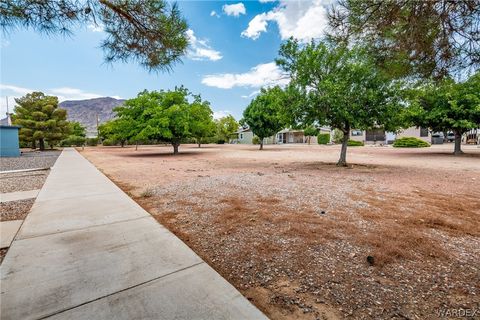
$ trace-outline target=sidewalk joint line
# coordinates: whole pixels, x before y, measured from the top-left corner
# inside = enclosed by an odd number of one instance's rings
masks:
[[[194,264],[171,272],[154,278],[137,284],[120,290],[88,301],[82,303],[75,306],[66,308],[53,313],[42,317],[36,320],[42,320],[65,312],[94,302],[100,300],[104,299],[117,294],[149,283],[172,275],[189,269],[205,263],[203,260]]]
[[[66,233],[71,232],[77,231],[81,231],[94,228],[110,225],[119,223],[128,222],[141,219],[148,218],[154,218],[150,215],[147,216],[139,217],[123,220],[100,224],[90,226],[86,226],[86,227],[74,229],[48,233],[22,238],[16,239],[13,241],[19,241],[32,239],[47,236]]]

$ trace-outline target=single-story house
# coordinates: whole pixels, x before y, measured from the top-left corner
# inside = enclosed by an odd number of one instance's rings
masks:
[[[387,132],[381,128],[377,128],[366,130],[362,130],[352,129],[350,132],[350,140],[360,141],[366,144],[390,144],[394,142],[396,138],[407,137],[415,137],[423,140],[431,144],[432,135],[428,128],[415,127],[411,127],[406,129],[403,129],[397,133]]]
[[[252,144],[252,140],[254,135],[251,129],[249,128],[241,128],[235,133],[237,136],[235,140],[234,138],[231,142],[233,143],[244,144]]]
[[[311,136],[309,142],[309,137],[304,135],[304,131],[300,129],[295,129],[287,128],[282,130],[275,135],[264,139],[264,144],[292,144],[290,143],[299,144],[307,143],[316,144],[317,142],[317,136]],[[240,128],[236,133],[237,137],[231,141],[232,143],[245,144],[252,144],[252,140],[254,135],[250,128]],[[330,133],[330,139],[332,139],[332,129],[325,127],[319,128],[319,133]]]

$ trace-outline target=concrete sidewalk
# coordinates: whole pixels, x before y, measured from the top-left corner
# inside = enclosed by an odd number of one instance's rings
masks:
[[[38,197],[9,250],[1,266],[1,319],[42,319],[46,318],[63,319],[267,319],[264,315],[172,233],[156,222],[153,218],[77,152],[73,149],[65,149],[59,157]]]

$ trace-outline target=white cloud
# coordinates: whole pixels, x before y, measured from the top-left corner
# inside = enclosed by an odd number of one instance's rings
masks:
[[[232,16],[238,17],[241,14],[246,14],[246,9],[243,3],[241,2],[240,2],[236,4],[227,5],[227,4],[222,7],[223,10],[227,15]]]
[[[5,84],[0,84],[0,118],[3,118],[6,112],[6,97],[8,96],[9,111],[12,112],[16,103],[14,99],[35,91],[41,91],[48,95],[57,96],[60,102],[67,100],[80,100],[96,98],[106,96],[98,94],[88,92],[75,88],[67,87],[63,87],[44,90],[38,89],[33,89],[21,87],[13,85]],[[110,96],[117,99],[121,99],[121,97],[117,96]]]
[[[246,99],[251,98],[254,96],[259,94],[260,92],[260,90],[256,90],[252,92],[248,95],[242,95],[241,97]]]
[[[218,119],[231,115],[231,112],[228,110],[221,110],[219,111],[214,111],[213,113],[213,117],[214,119]]]
[[[54,88],[49,90],[48,89],[46,94],[58,96],[59,101],[70,100],[80,100],[96,98],[102,97],[102,95],[97,94],[93,93],[85,92],[79,89],[67,87],[62,87],[58,88]]]
[[[271,63],[260,64],[254,67],[245,73],[235,74],[230,73],[222,74],[207,75],[202,78],[202,83],[208,86],[224,89],[230,89],[234,87],[245,87],[258,88],[266,86],[282,85],[286,85],[289,80],[287,77],[274,62],[269,62]]]
[[[12,85],[4,84],[0,84],[0,89],[2,92],[7,91],[13,92],[15,94],[20,95],[24,95],[33,91],[35,91],[31,89],[25,88]]]
[[[103,32],[104,30],[104,25],[102,24],[96,24],[92,23],[88,25],[87,24],[87,29],[93,32]]]
[[[267,26],[269,22],[273,22],[277,23],[282,40],[292,37],[296,38],[302,41],[308,41],[314,38],[319,38],[323,36],[324,32],[328,25],[327,11],[326,7],[331,3],[331,0],[315,0],[313,1],[282,1],[272,10],[268,12],[256,15],[249,23],[248,27],[241,34],[242,36],[256,40],[260,36],[262,32],[266,32]]]
[[[193,30],[190,29],[186,31],[190,41],[190,47],[187,55],[190,59],[195,60],[207,60],[216,61],[222,59],[223,57],[220,52],[213,49],[209,46],[207,40],[199,39],[194,34]]]
[[[7,40],[2,37],[0,40],[0,48],[5,48],[9,46],[10,45],[10,41]]]
[[[212,10],[210,14],[210,16],[214,16],[218,18],[219,17],[221,16],[214,10]]]

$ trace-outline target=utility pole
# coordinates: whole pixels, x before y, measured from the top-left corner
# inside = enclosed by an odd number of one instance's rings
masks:
[[[8,96],[6,96],[6,102],[7,110],[6,114],[7,118],[7,125],[10,125],[8,126],[12,125],[11,119],[10,116],[9,109]]]

